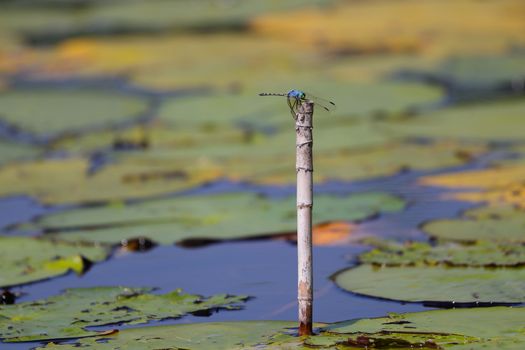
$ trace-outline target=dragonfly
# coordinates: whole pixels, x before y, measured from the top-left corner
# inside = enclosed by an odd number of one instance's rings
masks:
[[[277,96],[286,97],[289,108],[292,115],[295,120],[298,107],[302,102],[308,100],[312,101],[315,105],[320,107],[327,111],[331,111],[335,110],[336,106],[334,102],[321,98],[317,97],[305,92],[300,90],[293,89],[286,93],[259,93],[259,96]]]

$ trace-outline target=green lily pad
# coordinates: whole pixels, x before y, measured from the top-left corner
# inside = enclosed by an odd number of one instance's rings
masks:
[[[466,211],[464,214],[465,218],[459,219],[436,220],[427,223],[423,226],[423,230],[433,237],[440,239],[465,242],[472,242],[480,240],[484,240],[501,243],[525,243],[525,211],[508,206],[498,207],[489,206]]]
[[[525,246],[513,244],[497,244],[485,241],[478,241],[474,244],[470,245],[464,245],[453,243],[448,243],[435,246],[425,243],[417,242],[413,242],[401,244],[396,242],[380,241],[375,240],[366,242],[379,247],[359,256],[359,260],[363,263],[372,264],[382,266],[423,266],[428,265],[432,266],[441,264],[449,266],[515,266],[525,264]]]
[[[130,149],[147,151],[148,154],[164,150],[168,151],[201,147],[211,149],[215,146],[230,143],[237,143],[240,148],[260,137],[259,133],[238,128],[217,128],[201,129],[179,128],[160,121],[139,126],[117,131],[113,130],[107,130],[71,137],[62,137],[53,143],[52,148],[56,151],[65,151],[74,154],[90,154],[95,151],[126,150]]]
[[[376,177],[387,176],[409,170],[427,170],[460,165],[471,160],[485,151],[484,147],[471,145],[464,145],[452,143],[443,143],[423,145],[394,143],[367,149],[342,149],[322,152],[314,150],[315,168],[313,175],[316,182],[321,182],[330,179],[349,180],[368,179]],[[285,166],[285,161],[272,158],[262,158],[252,167],[246,166],[246,162],[235,161],[227,167],[227,172],[235,179],[249,179],[254,182],[271,183],[294,183],[296,176],[295,172],[290,171],[289,167]]]
[[[7,341],[32,341],[59,338],[75,338],[96,335],[97,332],[85,330],[86,327],[119,323],[136,324],[144,323],[154,320],[179,317],[193,312],[218,308],[231,310],[239,309],[247,297],[243,296],[218,295],[207,298],[196,295],[184,294],[179,290],[160,295],[147,293],[152,289],[146,288],[102,287],[84,288],[68,289],[61,295],[42,300],[28,302],[12,305],[0,305],[0,337]]]
[[[327,115],[319,107],[315,124],[320,125],[333,123],[336,117],[367,117],[380,113],[384,115],[394,114],[403,112],[415,106],[438,101],[442,95],[440,90],[420,84],[394,83],[383,82],[379,83],[360,84],[338,81],[330,81],[310,78],[300,79],[295,78],[296,87],[307,91],[314,86],[324,97],[336,102],[337,109]],[[253,86],[248,93],[240,94],[218,95],[206,97],[197,97],[173,100],[164,104],[159,113],[161,118],[183,127],[194,127],[207,128],[218,125],[227,126],[237,122],[254,125],[279,125],[283,127],[292,126],[292,120],[288,118],[290,114],[284,97],[260,97]],[[274,90],[286,85],[278,84],[273,80],[267,84],[260,82],[260,92],[276,92],[285,93],[288,91]]]
[[[104,35],[115,34],[126,32],[146,33],[171,30],[188,31],[199,29],[221,28],[230,29],[246,25],[249,19],[256,15],[273,11],[291,10],[305,4],[305,2],[296,0],[283,3],[262,3],[255,1],[248,1],[237,4],[230,4],[217,1],[196,2],[188,1],[173,2],[162,0],[150,0],[148,1],[135,1],[131,3],[90,1],[83,2],[80,16],[77,9],[68,2],[61,4],[54,2],[43,3],[38,2],[28,1],[21,4],[3,4],[0,8],[0,28],[24,34],[32,38],[41,38],[40,41],[53,43],[79,34]],[[326,3],[326,0],[308,0],[307,4],[312,5]]]
[[[194,160],[190,163],[181,161],[175,163],[162,160],[138,158],[134,157],[123,157],[119,161],[110,164],[93,174],[89,173],[89,159],[76,157],[63,159],[49,159],[29,162],[9,164],[0,169],[0,196],[23,194],[35,197],[40,201],[49,204],[106,202],[115,200],[146,197],[186,189],[216,179],[220,174],[211,165],[204,161]]]
[[[219,350],[250,349],[269,342],[274,335],[296,326],[296,322],[278,321],[246,321],[242,322],[207,323],[191,324],[181,324],[174,326],[163,326],[127,329],[118,332],[105,338],[88,338],[77,341],[84,347],[96,349],[113,349],[117,347],[124,349],[184,349],[201,350],[215,349]],[[64,344],[55,346],[59,349],[75,349],[78,344]],[[99,339],[104,339],[103,343],[98,341]]]
[[[477,141],[503,140],[510,141],[518,141],[523,139],[523,133],[515,126],[520,124],[523,120],[523,112],[525,108],[525,102],[519,100],[494,103],[489,103],[451,108],[426,114],[420,117],[416,117],[383,124],[384,129],[389,131],[394,135],[400,136],[423,137],[438,139],[445,139],[454,138]]]
[[[73,271],[79,274],[84,272],[88,268],[91,263],[103,261],[107,258],[110,252],[108,247],[85,244],[79,244],[64,242],[55,242],[42,239],[38,239],[25,237],[6,237],[0,236],[0,265],[2,268],[0,271],[0,287],[10,286],[32,282],[62,275],[70,271]]]
[[[42,151],[35,147],[27,145],[8,142],[4,141],[0,141],[0,165],[10,162],[22,159],[26,159],[35,157],[39,155]]]
[[[449,58],[442,63],[437,69],[436,74],[452,79],[457,82],[471,86],[493,86],[501,83],[514,81],[521,78],[525,75],[525,55],[517,53],[511,53],[506,55],[480,56],[461,56]]]
[[[432,349],[462,349],[495,348],[490,346],[496,344],[504,344],[509,347],[500,348],[517,350],[525,344],[525,337],[523,333],[523,320],[525,309],[519,308],[496,307],[492,308],[457,309],[402,314],[392,314],[387,317],[355,320],[331,324],[320,328],[320,333],[310,337],[295,337],[297,322],[261,321],[185,324],[166,326],[127,329],[102,337],[81,339],[71,344],[50,345],[44,348],[70,349],[85,348],[98,350],[119,348],[132,350],[139,349],[187,349],[191,350],[212,349],[223,350],[246,349],[294,349],[298,350],[315,349],[355,349],[362,348],[387,349],[409,349],[413,348]]]
[[[45,231],[58,232],[53,235],[66,240],[81,240],[113,243],[136,236],[145,236],[160,243],[167,244],[190,238],[229,239],[293,232],[296,228],[296,200],[293,196],[277,199],[272,199],[248,193],[179,197],[148,201],[131,205],[119,205],[71,210],[42,217],[36,224]],[[381,212],[400,211],[404,206],[404,202],[398,198],[382,193],[364,193],[344,197],[324,195],[319,195],[315,197],[314,224],[337,220],[362,220]]]
[[[423,334],[432,339],[432,335],[454,335],[463,336],[467,342],[473,341],[482,344],[491,340],[517,337],[523,343],[525,339],[523,335],[523,318],[525,314],[525,308],[499,307],[479,308],[438,310],[401,314],[391,314],[386,317],[355,320],[333,324],[325,328],[327,332],[339,334],[353,334],[408,333]],[[469,344],[465,349],[472,349]],[[458,346],[458,350],[464,347]]]
[[[163,148],[158,150],[153,150],[148,154],[143,155],[143,157],[170,159],[177,161],[199,159],[204,159],[220,166],[223,161],[242,162],[244,166],[250,166],[255,167],[254,157],[261,158],[267,158],[291,168],[294,173],[295,147],[294,123],[288,112],[284,118],[289,118],[289,127],[269,135],[255,132],[247,137],[220,144],[212,144],[207,142],[202,145],[194,144],[190,147]],[[393,138],[376,129],[371,123],[357,122],[349,120],[332,125],[316,128],[314,135],[314,151],[319,152],[335,152],[339,150],[355,150],[373,147],[385,146]],[[223,171],[227,173],[230,165],[223,165]]]
[[[19,89],[10,90],[0,93],[0,118],[5,121],[23,130],[36,135],[46,136],[59,134],[68,131],[80,131],[85,128],[108,126],[140,116],[148,109],[148,102],[142,98],[134,97],[110,91],[80,89]]]
[[[359,294],[386,299],[413,302],[460,303],[520,303],[525,302],[525,269],[519,268],[451,267],[439,266],[429,267],[384,267],[380,268],[367,264],[344,270],[334,276],[335,283],[345,290]]]

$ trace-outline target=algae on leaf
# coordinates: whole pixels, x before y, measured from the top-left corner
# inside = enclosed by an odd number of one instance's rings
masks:
[[[159,243],[169,244],[190,238],[223,239],[232,239],[293,232],[296,228],[295,197],[290,196],[273,199],[251,193],[239,193],[235,194],[222,194],[190,196],[181,196],[126,205],[75,209],[42,217],[37,223],[38,227],[62,239],[114,243],[136,236],[145,236]],[[336,220],[341,221],[363,220],[382,212],[402,211],[404,203],[401,199],[384,193],[362,193],[345,196],[317,195],[316,200],[316,209],[314,213],[314,223],[318,224]]]
[[[334,277],[336,284],[347,291],[359,294],[386,299],[413,302],[427,302],[450,305],[464,303],[525,303],[525,269],[521,268],[450,267],[441,266],[425,267],[385,267],[379,268],[369,264],[365,264],[338,272]]]
[[[119,323],[136,324],[144,323],[154,320],[180,317],[193,312],[214,309],[224,309],[233,310],[241,308],[242,303],[247,300],[247,296],[216,295],[209,298],[205,298],[197,295],[183,294],[179,289],[165,294],[149,294],[150,288],[102,287],[67,289],[64,294],[46,299],[11,305],[0,305],[0,339],[7,341],[32,341],[59,338],[74,338],[97,335],[97,332],[86,330],[86,327],[107,325]]]
[[[0,236],[0,277],[0,287],[9,286],[33,282],[44,279],[59,276],[71,271],[81,274],[88,269],[90,264],[102,261],[106,259],[110,252],[109,248],[104,246],[87,244],[80,244],[25,237],[10,237]]]

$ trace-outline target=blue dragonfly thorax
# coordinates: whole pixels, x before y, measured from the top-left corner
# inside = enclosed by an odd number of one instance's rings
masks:
[[[289,91],[287,95],[289,98],[293,98],[297,100],[302,100],[306,98],[306,96],[305,92],[299,90],[293,89]]]

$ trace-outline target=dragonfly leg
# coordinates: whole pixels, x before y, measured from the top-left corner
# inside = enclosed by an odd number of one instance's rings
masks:
[[[297,116],[296,115],[296,110],[298,102],[296,98],[292,97],[288,97],[287,102],[290,109],[290,111],[294,120],[296,120]]]

